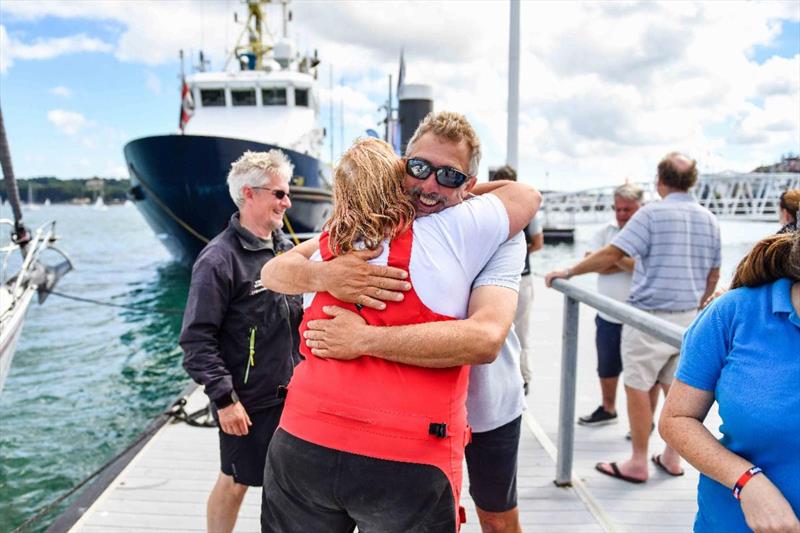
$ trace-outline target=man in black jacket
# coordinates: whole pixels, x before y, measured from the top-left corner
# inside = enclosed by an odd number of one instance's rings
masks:
[[[195,381],[205,386],[205,391],[216,411],[219,424],[221,471],[207,502],[207,526],[210,533],[233,531],[240,506],[248,486],[261,486],[267,449],[281,415],[284,400],[278,389],[289,382],[295,364],[299,359],[297,332],[302,313],[300,298],[275,293],[263,287],[260,280],[260,270],[266,262],[293,246],[281,231],[285,209],[290,208],[289,183],[294,167],[280,150],[265,152],[247,152],[231,166],[228,181],[231,196],[240,210],[231,217],[229,226],[205,247],[195,262],[180,340],[184,353],[184,368]]]

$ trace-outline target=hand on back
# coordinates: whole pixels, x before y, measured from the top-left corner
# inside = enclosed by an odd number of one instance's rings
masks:
[[[404,292],[410,289],[411,285],[405,280],[408,276],[404,270],[387,266],[370,264],[367,261],[380,255],[383,250],[379,247],[378,249],[353,252],[337,257],[326,263],[326,290],[334,297],[344,302],[357,304],[382,311],[385,307],[384,301],[402,301]]]

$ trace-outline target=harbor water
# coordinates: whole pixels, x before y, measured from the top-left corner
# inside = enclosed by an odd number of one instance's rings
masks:
[[[49,220],[57,219],[62,248],[69,253],[76,267],[55,290],[59,292],[127,307],[101,306],[51,295],[44,305],[31,305],[6,386],[0,397],[0,513],[0,531],[10,531],[43,506],[55,499],[124,448],[189,382],[180,365],[181,355],[177,341],[190,273],[175,263],[133,206],[111,206],[105,209],[79,206],[53,205],[23,210],[29,228]],[[778,223],[722,222],[723,246],[722,285],[727,283],[737,263],[757,239],[776,231]],[[599,224],[577,227],[575,244],[549,246],[534,255],[532,265],[536,274],[569,264],[585,252],[587,242]],[[593,276],[576,278],[580,284],[592,285]],[[55,517],[53,513],[34,530],[41,530]],[[9,218],[10,212],[6,205],[0,215]]]

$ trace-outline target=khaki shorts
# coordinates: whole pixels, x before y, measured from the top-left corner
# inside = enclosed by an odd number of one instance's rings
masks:
[[[623,371],[623,380],[625,385],[638,390],[647,391],[658,382],[668,385],[672,383],[679,359],[679,350],[642,332],[637,329],[626,324],[622,327],[621,344],[621,352]],[[696,316],[697,310],[693,309],[680,312],[658,311],[647,311],[652,315],[682,327],[688,327]]]

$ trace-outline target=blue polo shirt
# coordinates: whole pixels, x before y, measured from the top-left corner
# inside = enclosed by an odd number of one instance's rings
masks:
[[[781,280],[755,288],[740,288],[724,294],[703,311],[685,333],[677,378],[695,388],[713,392],[719,408],[723,446],[760,467],[790,503],[796,515],[800,516],[800,318],[792,306],[790,293],[792,282],[788,279]],[[696,532],[749,532],[739,502],[733,497],[731,489],[701,474],[698,486],[698,512],[694,526]]]

